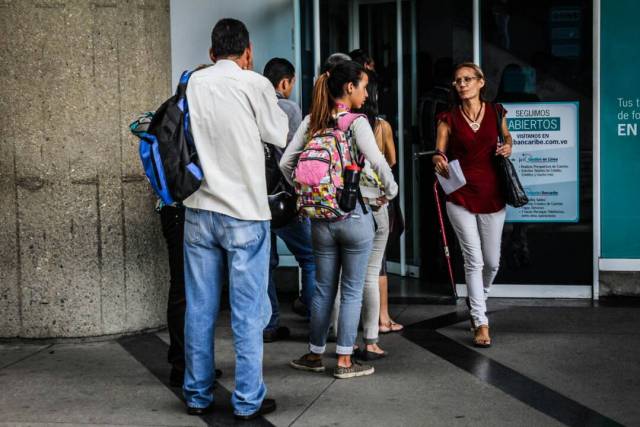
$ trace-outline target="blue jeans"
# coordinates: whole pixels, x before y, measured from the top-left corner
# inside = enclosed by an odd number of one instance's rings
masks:
[[[272,230],[271,251],[268,294],[271,303],[272,313],[271,318],[267,326],[266,330],[276,329],[279,325],[279,304],[276,291],[276,285],[273,276],[274,271],[279,263],[279,258],[276,245],[276,235],[282,239],[295,258],[302,271],[302,286],[301,299],[307,307],[310,307],[313,294],[315,287],[315,279],[316,269],[313,254],[311,238],[311,225],[309,219],[304,218],[294,219],[294,220],[285,226]]]
[[[188,407],[204,408],[213,403],[214,361],[214,333],[220,305],[220,297],[225,275],[228,275],[231,312],[231,321],[236,354],[235,389],[231,399],[235,414],[248,415],[258,411],[267,392],[262,377],[263,344],[262,332],[271,314],[267,296],[268,259],[270,251],[270,221],[243,221],[215,212],[186,208],[184,238],[185,285],[187,305],[185,323],[185,359],[186,365],[183,392]]]
[[[370,210],[367,214],[363,214],[359,203],[351,216],[344,220],[332,222],[316,220],[312,221],[312,231],[314,255],[316,263],[316,287],[311,306],[310,344],[309,348],[312,353],[321,354],[325,351],[328,330],[339,281],[341,282],[340,309],[338,325],[336,352],[340,355],[351,355],[356,338],[362,303],[364,282],[375,233],[373,220]]]

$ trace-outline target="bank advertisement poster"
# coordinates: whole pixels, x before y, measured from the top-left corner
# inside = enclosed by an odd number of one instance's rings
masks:
[[[507,111],[507,124],[513,139],[513,149],[511,159],[516,169],[529,200],[528,204],[520,208],[507,207],[507,222],[577,222],[579,218],[579,154],[578,115],[579,106],[577,102],[559,102],[537,103],[507,103],[503,104]]]
[[[601,1],[600,86],[600,183],[601,257],[609,259],[640,259],[640,86],[638,82],[640,75],[640,49],[638,25],[638,16],[640,16],[640,2],[636,0]]]

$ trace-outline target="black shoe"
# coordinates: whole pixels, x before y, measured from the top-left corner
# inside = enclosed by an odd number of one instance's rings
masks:
[[[175,366],[171,368],[169,383],[171,387],[182,387],[184,382],[184,370],[177,368]],[[215,369],[215,380],[216,380],[222,377],[222,371],[218,369]]]
[[[214,404],[210,404],[208,407],[202,408],[191,407],[187,406],[187,413],[188,415],[199,416],[205,415],[214,411]]]
[[[262,403],[260,409],[252,414],[246,415],[240,415],[234,414],[234,418],[242,420],[251,420],[256,418],[262,415],[268,414],[276,410],[276,404],[275,399],[265,398]]]
[[[365,346],[365,349],[358,349],[354,351],[354,358],[365,361],[372,361],[379,360],[387,356],[387,352],[380,353],[368,351]]]
[[[290,335],[290,331],[288,327],[281,326],[274,329],[264,330],[263,333],[263,341],[268,343],[288,338]]]
[[[292,307],[293,312],[299,315],[308,319],[310,316],[309,310],[300,297],[299,297],[294,300]]]

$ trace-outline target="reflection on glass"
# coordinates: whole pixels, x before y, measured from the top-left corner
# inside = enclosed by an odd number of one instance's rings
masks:
[[[490,99],[501,103],[579,101],[579,139],[580,169],[579,178],[580,222],[576,224],[550,223],[506,224],[503,236],[503,254],[500,273],[496,279],[496,283],[573,284],[589,284],[592,279],[592,174],[592,2],[580,0],[554,1],[518,2],[515,8],[513,0],[490,0],[482,2],[482,64],[487,76],[487,93]]]

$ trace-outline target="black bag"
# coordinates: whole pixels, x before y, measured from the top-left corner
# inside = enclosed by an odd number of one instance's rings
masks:
[[[271,228],[274,229],[282,227],[290,223],[297,215],[296,199],[294,189],[287,183],[278,166],[282,153],[279,149],[270,144],[263,143],[265,154],[265,166],[269,207],[272,216],[271,223]]]
[[[284,226],[290,223],[295,218],[297,214],[296,197],[292,194],[286,191],[282,191],[272,195],[267,196],[272,218],[271,221],[271,228],[276,229]]]
[[[190,130],[188,106],[186,96],[187,84],[191,73],[186,70],[182,75],[175,94],[161,105],[153,115],[147,131],[138,135],[140,139],[140,155],[144,170],[153,188],[165,204],[171,204],[175,202],[181,202],[197,190],[200,186],[203,178],[203,174]]]
[[[405,223],[399,200],[399,197],[396,197],[390,201],[388,205],[389,213],[389,241],[398,240],[405,230]]]
[[[529,201],[527,196],[521,184],[514,166],[510,160],[502,156],[497,156],[496,160],[499,179],[501,183],[503,195],[507,204],[516,208],[526,205]],[[502,133],[502,125],[503,117],[500,111],[494,105],[494,109],[496,113],[497,118],[498,134],[499,144],[504,144],[504,136]]]

